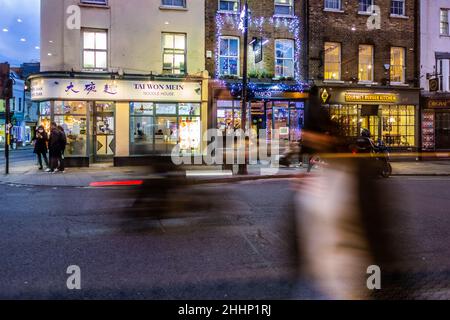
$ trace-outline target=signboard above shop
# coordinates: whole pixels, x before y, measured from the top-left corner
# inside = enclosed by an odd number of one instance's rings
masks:
[[[64,78],[38,78],[31,80],[31,97],[33,101],[56,100],[94,100],[115,101],[170,102],[174,101],[181,102],[201,102],[201,82],[165,81],[114,80],[104,79],[99,80]]]
[[[348,92],[346,93],[345,94],[345,101],[348,102],[357,102],[364,103],[368,102],[375,103],[373,102],[380,103],[396,103],[398,99],[396,94],[384,93],[356,93]]]

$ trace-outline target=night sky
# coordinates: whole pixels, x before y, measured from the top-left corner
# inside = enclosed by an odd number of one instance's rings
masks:
[[[13,66],[18,66],[24,62],[32,62],[39,61],[40,51],[40,25],[39,21],[40,17],[40,0],[0,0],[0,62],[8,62]]]

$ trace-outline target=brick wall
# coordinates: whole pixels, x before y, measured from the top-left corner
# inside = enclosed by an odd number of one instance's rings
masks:
[[[251,48],[249,50],[249,72],[256,69],[260,70],[264,70],[269,73],[275,74],[274,59],[274,39],[295,39],[295,35],[291,32],[281,23],[278,27],[269,23],[265,23],[260,31],[256,26],[250,26],[249,31],[249,42],[255,37],[262,37],[270,41],[264,46],[263,53],[263,61],[255,66]],[[216,73],[215,58],[217,44],[216,41],[216,16],[218,9],[219,0],[206,0],[206,50],[213,52],[213,58],[206,59],[206,68],[214,79]],[[249,0],[249,7],[252,17],[264,17],[266,21],[274,16],[274,0]],[[233,36],[241,38],[240,42],[241,50],[240,76],[242,76],[243,42],[241,31],[237,30],[236,23],[225,23],[222,33],[223,36]],[[295,16],[301,17],[303,8],[303,0],[295,0],[294,3]],[[300,73],[302,74],[304,64],[300,63]],[[300,35],[303,40],[303,26],[300,29]],[[295,49],[298,54],[302,54],[302,50]],[[235,14],[235,19],[239,20],[239,14]],[[299,23],[303,23],[302,18]],[[221,15],[225,17],[230,15]]]
[[[309,0],[309,79],[323,79],[323,47],[325,41],[340,42],[342,53],[342,81],[354,81],[358,76],[358,44],[369,44],[374,46],[374,81],[381,83],[389,76],[384,68],[384,64],[390,64],[390,48],[394,46],[406,48],[406,82],[411,84],[417,81],[416,49],[415,14],[415,0],[406,0],[406,18],[395,18],[390,16],[390,8],[391,0],[375,0],[375,4],[381,7],[381,30],[370,30],[366,27],[369,16],[358,14],[358,0],[342,0],[342,6],[343,12],[324,12],[324,0]],[[356,31],[351,31],[353,26]]]

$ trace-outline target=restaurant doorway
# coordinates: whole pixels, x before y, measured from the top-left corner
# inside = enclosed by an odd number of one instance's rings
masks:
[[[441,149],[445,150],[450,149],[450,113],[448,112],[436,112],[435,115],[435,127],[436,133],[435,131],[436,141],[436,149]]]
[[[96,102],[94,110],[94,153],[95,161],[98,162],[112,161],[115,154],[115,104],[111,102]]]

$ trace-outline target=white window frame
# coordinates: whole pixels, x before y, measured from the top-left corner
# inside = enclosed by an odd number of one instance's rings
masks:
[[[220,12],[235,13],[239,13],[240,9],[240,0],[218,0],[218,11]],[[221,9],[221,4],[222,2],[237,3],[236,10],[225,10]]]
[[[449,17],[450,9],[446,8],[441,8],[439,12],[440,31],[439,32],[441,36],[450,36],[450,30]],[[444,23],[442,19],[442,12],[446,12],[447,20],[446,22],[445,22],[447,26],[446,31],[446,33],[442,33],[442,24]]]
[[[406,80],[406,48],[402,47],[395,47],[395,46],[390,48],[390,53],[391,57],[390,62],[390,69],[391,67],[390,74],[390,83],[394,85],[400,85],[405,84]],[[392,60],[393,56],[392,53],[393,49],[401,49],[401,50],[403,53],[403,65],[401,66],[402,68],[402,77],[401,81],[392,81],[392,68],[395,66],[392,64]]]
[[[219,70],[218,74],[221,76],[228,76],[226,75],[235,76],[240,76],[240,39],[239,37],[229,36],[222,36],[217,40],[219,41],[218,46],[218,62],[219,60],[218,66]],[[222,41],[223,40],[237,40],[238,49],[238,53],[237,57],[233,56],[226,56],[228,55],[222,56],[220,53],[220,45]],[[221,67],[221,58],[229,58],[227,59],[233,58],[237,58],[237,74],[223,73]]]
[[[275,48],[274,52],[275,60],[275,77],[278,78],[284,77],[288,78],[289,77],[294,78],[295,76],[295,41],[291,39],[276,39],[275,42]],[[277,57],[277,43],[279,43],[280,42],[288,42],[292,44],[292,54],[293,52],[292,58],[281,58]],[[284,65],[284,61],[292,61],[292,74],[290,75],[281,75],[277,74],[277,60],[283,60],[283,67]]]
[[[162,32],[161,40],[163,68],[162,69],[163,74],[181,74],[179,75],[187,74],[187,34],[183,33],[169,32]],[[173,47],[171,48],[166,48],[165,45],[165,35],[173,35],[174,37],[174,42],[175,40],[175,36],[180,36],[180,35],[184,36],[184,70],[182,70],[174,67],[175,65],[175,56],[180,55],[175,53],[175,51],[180,50],[182,49],[175,49],[175,42],[173,43]],[[165,58],[164,60],[166,53],[167,55],[171,54],[173,56],[172,67],[170,70],[164,68],[164,64]],[[172,53],[167,53],[166,50],[172,50]],[[178,69],[180,73],[173,72]]]
[[[288,4],[281,3],[277,3],[277,0],[274,0],[274,10],[275,16],[286,16],[291,17],[295,15],[295,5],[293,0],[289,0],[290,3]],[[285,7],[289,7],[290,9],[290,14],[280,14],[276,13],[276,10],[277,6]]]
[[[405,17],[406,15],[406,0],[391,0],[391,5],[390,12],[391,16],[398,17]],[[394,2],[402,2],[402,14],[394,13],[393,12],[393,6]]]
[[[373,45],[365,44],[360,44],[358,47],[358,82],[363,83],[373,83],[374,81],[374,47]],[[361,68],[361,64],[360,49],[362,47],[370,47],[371,49],[371,59],[370,66],[371,64],[370,72],[371,70],[370,77],[372,79],[368,80],[361,80],[359,77],[359,73]]]
[[[341,82],[342,76],[342,44],[338,42],[336,42],[328,41],[324,43],[324,81],[327,82]],[[326,44],[337,44],[339,48],[339,58],[338,63],[339,69],[338,67],[339,77],[336,79],[325,79],[325,73],[326,59],[326,55],[325,48]]]
[[[108,0],[80,0],[81,3],[84,4],[96,5],[103,6],[107,6],[108,4]]]
[[[327,11],[333,11],[340,12],[344,11],[342,9],[342,0],[323,0],[324,2],[324,10]],[[337,1],[338,5],[338,8],[336,8],[328,7],[327,4],[328,1]]]
[[[358,14],[359,14],[371,15],[372,14],[368,9],[372,6],[373,6],[375,1],[373,0],[359,0],[358,3]],[[364,5],[368,5],[367,6],[366,10],[361,10],[361,1],[369,2],[371,3],[364,3]]]
[[[184,3],[180,6],[181,5],[168,4],[164,4],[164,1],[166,0],[161,0],[161,7],[166,8],[185,8],[187,7],[186,0],[182,0],[183,2]],[[168,0],[171,1],[175,1],[173,0]]]
[[[91,29],[87,28],[82,30],[81,34],[82,38],[82,68],[83,70],[92,71],[107,71],[108,69],[109,63],[109,47],[108,30],[104,29]],[[84,40],[85,36],[85,33],[104,33],[106,36],[106,49],[97,49],[85,48]],[[105,52],[106,54],[106,67],[104,68],[97,67],[96,58],[96,53],[98,52]],[[85,64],[84,58],[85,52],[94,52],[94,67],[86,67]]]

